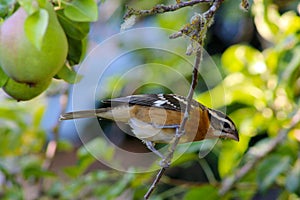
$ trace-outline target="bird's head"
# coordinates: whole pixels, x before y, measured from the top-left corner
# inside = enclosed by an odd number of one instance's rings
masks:
[[[210,109],[209,108],[208,113],[210,120],[210,130],[208,131],[207,138],[220,138],[231,139],[237,141],[239,141],[239,137],[237,129],[234,123],[228,116],[223,113],[222,112]]]

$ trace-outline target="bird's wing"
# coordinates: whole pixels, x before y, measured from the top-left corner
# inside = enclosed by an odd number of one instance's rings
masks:
[[[112,107],[114,107],[126,104],[131,105],[137,105],[153,107],[162,108],[177,111],[184,112],[186,105],[187,102],[185,97],[177,95],[171,94],[143,94],[141,95],[135,95],[117,98],[105,100],[102,102],[105,104],[111,104]],[[193,100],[192,102],[192,106],[199,106],[199,104],[197,101]]]

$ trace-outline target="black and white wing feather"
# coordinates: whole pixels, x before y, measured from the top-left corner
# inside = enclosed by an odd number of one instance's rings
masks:
[[[171,94],[144,94],[140,95],[135,95],[123,97],[118,98],[110,99],[103,101],[104,104],[110,104],[111,107],[115,107],[126,104],[130,106],[133,105],[137,105],[144,106],[161,108],[183,112],[185,110],[187,102],[186,98],[182,96]],[[203,106],[194,100],[192,100],[192,106]]]

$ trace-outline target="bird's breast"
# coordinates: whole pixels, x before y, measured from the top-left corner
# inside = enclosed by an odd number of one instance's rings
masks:
[[[173,139],[176,132],[176,128],[178,128],[184,115],[182,112],[160,108],[154,107],[150,107],[132,106],[130,113],[130,118],[129,123],[136,137],[143,140],[150,140],[148,141],[167,143]],[[194,141],[198,141],[204,139],[208,129],[209,125],[208,119],[204,114],[208,114],[198,109],[192,109],[191,111],[185,127],[185,133],[180,140],[180,143],[190,142]]]

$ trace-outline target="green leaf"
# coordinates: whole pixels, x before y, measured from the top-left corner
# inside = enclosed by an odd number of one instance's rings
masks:
[[[71,84],[73,84],[79,82],[82,78],[82,76],[77,74],[76,72],[68,67],[66,66],[68,65],[64,65],[56,75],[56,78],[62,79]]]
[[[0,18],[3,18],[7,16],[10,16],[10,13],[11,15],[14,9],[15,0],[1,0],[0,3],[1,1],[0,6]]]
[[[54,174],[52,172],[44,170],[40,165],[36,164],[30,164],[23,169],[23,174],[25,178],[25,179],[32,178],[36,178],[49,176],[53,176]]]
[[[68,166],[70,167],[65,167],[63,170],[66,175],[72,178],[75,178],[81,175],[82,173],[81,169],[79,167],[75,166]]]
[[[89,22],[77,22],[70,19],[64,15],[64,11],[63,10],[59,10],[57,11],[56,11],[58,18],[59,21],[65,32],[67,36],[76,40],[81,40],[85,38],[89,32],[90,24]]]
[[[46,9],[39,9],[39,10],[35,12],[26,18],[24,26],[25,32],[27,37],[32,44],[39,50],[41,50],[42,46],[43,39],[47,29],[49,20],[49,15]]]
[[[78,40],[68,37],[67,36],[69,47],[67,58],[71,66],[78,64],[82,59],[83,58],[86,51],[87,42],[86,44],[87,39]]]
[[[288,191],[293,192],[300,191],[300,158],[298,158],[288,176],[286,180],[286,187]]]
[[[0,68],[0,87],[4,86],[8,79],[9,78],[5,73],[1,67]]]
[[[273,155],[268,157],[258,166],[257,179],[258,184],[261,191],[264,191],[270,187],[281,173],[287,170],[289,166],[290,158],[287,156]]]
[[[66,16],[72,20],[80,22],[90,22],[97,21],[98,17],[98,11],[96,1],[92,0],[75,0],[70,3],[66,3],[67,6],[65,7],[64,12],[65,16]]]
[[[215,200],[220,199],[220,196],[218,195],[218,191],[216,187],[209,185],[204,185],[206,186],[199,187],[189,190],[186,194],[184,198],[184,200],[190,200],[201,199],[205,198],[207,200]]]

